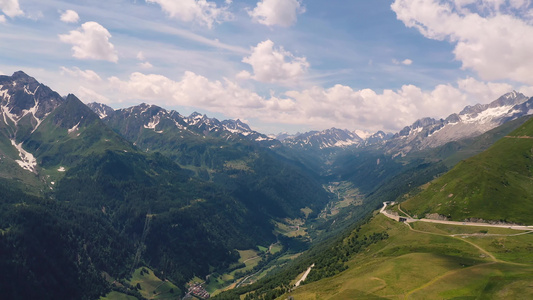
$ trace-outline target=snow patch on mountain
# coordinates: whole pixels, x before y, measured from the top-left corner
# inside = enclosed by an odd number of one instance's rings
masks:
[[[20,167],[31,172],[36,173],[37,173],[36,170],[37,162],[34,156],[30,153],[26,151],[22,148],[22,143],[17,144],[13,139],[11,139],[11,143],[19,152],[19,156],[22,160],[16,160]]]
[[[470,114],[460,115],[461,121],[465,123],[484,123],[492,121],[494,118],[502,116],[508,114],[513,107],[513,105],[508,105],[506,106],[489,108],[479,113],[475,114]]]
[[[354,133],[362,139],[365,140],[373,135],[371,132],[369,132],[361,130],[355,130]]]
[[[69,134],[78,130],[78,126],[79,126],[81,121],[79,122],[71,128],[66,131],[68,131],[68,135]]]

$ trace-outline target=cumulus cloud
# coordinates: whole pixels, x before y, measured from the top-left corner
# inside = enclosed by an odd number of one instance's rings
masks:
[[[138,60],[142,61],[139,64],[138,62],[138,66],[144,69],[149,69],[153,67],[153,65],[148,61],[147,60],[143,52],[141,51],[139,52],[138,52],[136,56]]]
[[[146,2],[159,4],[163,10],[172,18],[175,18],[185,22],[196,22],[211,28],[214,23],[220,23],[228,20],[232,18],[232,14],[228,10],[228,6],[222,7],[218,7],[216,3],[211,1],[201,0],[146,0]],[[231,4],[231,1],[226,1],[227,6]]]
[[[101,77],[95,72],[92,70],[87,70],[83,71],[77,67],[70,68],[70,69],[63,66],[60,68],[62,76],[63,75],[69,75],[69,76],[82,78],[89,81],[97,82],[102,81]]]
[[[0,8],[4,14],[10,17],[11,18],[24,15],[24,13],[20,8],[18,0],[0,0]],[[5,21],[5,16],[4,19]]]
[[[94,102],[108,104],[111,102],[110,99],[104,96],[89,88],[82,86],[80,86],[77,93],[77,97],[83,101],[85,103],[90,103]]]
[[[410,59],[405,59],[402,61],[396,60],[398,59],[393,59],[392,62],[397,65],[403,64],[404,65],[410,65],[414,62]]]
[[[138,60],[143,61],[147,60],[146,59],[146,58],[143,52],[141,50],[136,56]]]
[[[4,15],[0,15],[0,24],[6,23],[6,19]]]
[[[528,84],[533,84],[533,58],[530,54],[533,47],[533,39],[525,38],[533,35],[533,27],[530,14],[530,1],[478,0],[447,0],[443,1],[431,0],[395,0],[391,7],[399,19],[408,27],[415,28],[427,38],[438,40],[447,40],[455,45],[454,53],[457,60],[461,61],[463,69],[471,69],[475,71],[485,80],[511,80]]]
[[[149,69],[153,67],[153,66],[150,62],[146,61],[144,62],[142,62],[138,64],[139,66],[140,67],[144,69]]]
[[[79,17],[78,13],[72,10],[66,10],[65,12],[61,14],[60,19],[62,21],[66,23],[78,23],[80,18]]]
[[[513,90],[513,86],[509,84],[505,83],[481,82],[471,77],[466,78],[458,81],[457,84],[459,89],[467,93],[472,97],[481,103],[488,103],[491,101],[496,99],[502,95]],[[529,96],[529,93],[525,94]]]
[[[108,79],[109,84],[123,100],[140,99],[163,105],[178,105],[195,107],[209,111],[221,113],[232,118],[255,119],[270,123],[285,124],[302,124],[321,129],[333,126],[344,128],[361,129],[374,132],[378,130],[396,131],[423,117],[446,118],[449,114],[461,111],[465,106],[480,103],[487,103],[512,90],[510,85],[483,82],[470,78],[463,79],[454,84],[440,85],[429,91],[425,91],[413,85],[406,85],[397,90],[386,90],[379,92],[368,89],[357,90],[340,84],[329,88],[314,87],[299,91],[288,91],[281,95],[272,95],[265,97],[247,89],[228,79],[221,81],[215,81],[188,71],[177,81],[164,76],[153,74],[145,74],[136,72],[125,80],[114,77]]]
[[[288,27],[296,23],[298,14],[304,13],[305,11],[299,0],[263,0],[258,2],[256,7],[248,13],[255,22],[269,26],[276,26]]]
[[[68,34],[59,35],[60,40],[65,43],[72,44],[73,56],[80,59],[106,60],[112,62],[118,62],[118,57],[114,45],[109,42],[111,35],[108,30],[98,23],[96,22],[86,22],[77,30],[70,31]]]
[[[284,83],[288,84],[299,80],[307,72],[309,65],[305,57],[296,57],[291,53],[285,50],[281,47],[275,49],[274,44],[271,40],[267,40],[259,43],[256,47],[252,47],[252,54],[248,57],[243,58],[243,62],[251,65],[253,69],[253,74],[252,78],[258,81],[274,83]],[[242,78],[247,74],[241,72],[240,74]]]

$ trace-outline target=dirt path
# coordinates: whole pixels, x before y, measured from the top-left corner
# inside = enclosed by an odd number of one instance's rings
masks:
[[[399,208],[399,210],[407,216],[405,223],[410,223],[419,221],[422,222],[444,224],[462,226],[469,226],[486,227],[503,228],[507,228],[517,230],[533,231],[533,226],[529,226],[506,224],[507,225],[501,224],[493,224],[487,223],[469,222],[447,221],[443,220],[423,219],[415,219],[409,216],[409,215]],[[400,217],[392,214],[391,214],[386,211],[387,204],[388,203],[384,202],[380,212],[389,218],[398,221]]]
[[[297,287],[304,281],[305,281],[311,270],[315,265],[316,264],[312,264],[306,271],[301,278],[301,279],[296,282],[295,287]]]
[[[252,260],[259,258],[260,258],[260,256],[257,256],[250,258],[243,261],[243,263],[247,263],[245,262]]]
[[[239,282],[235,287],[236,288],[237,288],[244,283],[250,278],[256,275],[262,271],[259,271],[253,274],[249,275]]]
[[[409,219],[414,219],[414,218],[401,209],[400,204],[398,204],[398,207],[399,211],[406,215]]]
[[[477,268],[497,263],[500,263],[516,265],[528,266],[530,265],[503,261],[496,258],[493,254],[466,238],[471,237],[480,237],[481,235],[477,234],[445,234],[423,231],[415,229],[408,223],[410,223],[419,221],[424,222],[445,224],[463,226],[481,226],[486,227],[509,228],[520,230],[527,230],[529,231],[516,234],[512,234],[506,235],[502,234],[482,235],[484,236],[516,236],[533,233],[533,227],[525,226],[520,226],[498,225],[483,223],[459,222],[422,219],[413,219],[399,207],[400,212],[404,213],[408,218],[406,222],[404,222],[409,228],[412,231],[424,234],[429,234],[453,238],[469,244],[477,249],[492,261],[485,263],[469,267],[467,268]],[[428,282],[408,292],[404,295],[404,299],[408,299],[411,294],[424,289],[439,282],[443,278],[453,275],[464,270],[464,268],[460,269],[452,270],[434,278]],[[386,211],[387,204],[385,202],[384,205],[379,212],[383,214],[387,217],[398,221],[400,216],[392,215]]]

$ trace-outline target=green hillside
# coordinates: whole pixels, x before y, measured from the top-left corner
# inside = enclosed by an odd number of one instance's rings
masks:
[[[418,222],[407,226],[387,218],[382,215],[378,215],[356,232],[360,236],[370,236],[374,233],[386,232],[388,238],[371,245],[363,252],[350,256],[346,264],[347,269],[337,275],[304,285],[276,299],[286,299],[290,296],[297,300],[314,299],[527,299],[532,292],[531,283],[533,279],[533,255],[530,249],[533,245],[533,234],[518,235],[516,230],[434,224]]]
[[[75,95],[69,95],[64,102],[48,116],[24,143],[24,147],[31,153],[35,155],[38,161],[38,165],[44,168],[56,168],[62,165],[68,167],[75,165],[84,157],[93,153],[101,153],[107,150],[129,151],[133,151],[131,144],[114,132],[101,122],[97,115],[88,108]]]
[[[425,190],[402,204],[402,208],[412,215],[423,217],[430,212],[445,216],[451,220],[456,220],[460,221],[471,218],[527,224],[533,224],[533,215],[525,213],[533,211],[533,161],[532,157],[533,139],[533,120],[529,120],[510,134],[497,142],[485,152],[461,162],[449,172],[431,183]]]

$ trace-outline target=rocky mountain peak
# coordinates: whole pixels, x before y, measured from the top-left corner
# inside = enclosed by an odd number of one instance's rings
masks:
[[[502,96],[488,104],[478,104],[471,106],[467,106],[458,114],[452,114],[445,119],[436,120],[431,118],[426,118],[418,120],[411,125],[406,127],[394,135],[393,139],[389,140],[385,146],[387,150],[395,155],[404,155],[409,152],[431,148],[439,146],[451,141],[456,141],[465,138],[471,137],[482,134],[506,122],[520,117],[529,114],[533,106],[533,98],[529,99],[521,93],[515,91],[502,95]]]
[[[112,115],[115,111],[113,108],[107,105],[95,102],[92,103],[87,104],[87,106],[97,114],[100,118],[101,119],[103,119],[107,117]]]
[[[0,76],[0,113],[2,117],[0,121],[6,124],[9,129],[10,135],[13,139],[18,141],[25,138],[39,126],[44,118],[59,106],[66,100],[46,86],[37,82],[34,78],[29,76],[20,70],[11,76]]]

